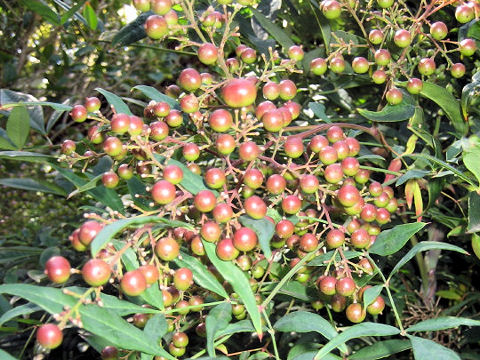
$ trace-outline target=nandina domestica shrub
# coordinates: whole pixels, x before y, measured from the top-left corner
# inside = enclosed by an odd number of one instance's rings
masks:
[[[459,318],[409,323],[401,316],[404,305],[394,298],[390,282],[399,270],[421,251],[442,249],[465,253],[460,246],[425,240],[397,259],[392,267],[385,264],[386,257],[396,253],[424,227],[421,181],[428,171],[413,168],[416,141],[436,142],[425,129],[424,116],[418,95],[435,101],[449,119],[445,126],[460,137],[468,134],[468,121],[446,104],[451,93],[428,80],[442,69],[453,82],[475,66],[470,58],[478,51],[468,28],[460,28],[464,38],[454,41],[446,24],[435,20],[441,9],[453,7],[452,2],[423,2],[417,7],[391,1],[323,1],[313,9],[323,24],[325,51],[307,50],[292,42],[282,29],[262,15],[254,1],[219,1],[208,7],[194,1],[133,1],[136,9],[146,12],[122,32],[135,31],[193,56],[189,64],[163,92],[145,84],[135,87],[150,100],[134,111],[117,95],[101,90],[113,111],[101,111],[99,98],[93,96],[71,108],[71,118],[88,126],[88,136],[77,144],[69,139],[63,143],[61,161],[74,170],[68,175],[80,192],[89,191],[102,206],[85,213],[85,222],[70,235],[73,249],[87,253],[76,271],[64,257],[53,257],[47,262],[46,273],[54,285],[72,281],[72,273],[81,272],[83,286],[60,288],[27,285],[2,291],[23,297],[51,313],[57,324],[39,326],[37,340],[46,350],[60,346],[62,329],[76,327],[93,335],[87,341],[106,358],[161,359],[215,357],[218,352],[235,359],[263,359],[378,358],[378,347],[385,345],[385,357],[411,349],[416,360],[434,356],[456,359],[459,355],[420,334],[465,325],[479,325],[475,319]],[[318,85],[329,80],[340,88],[356,84],[379,85],[381,95],[358,100],[355,106],[374,102],[378,111],[359,109],[362,120],[348,116],[333,122],[317,101],[323,96]],[[249,39],[249,35],[241,32],[241,21],[252,15],[282,45],[275,48]],[[380,124],[407,121],[413,133],[405,146],[389,143]],[[456,4],[455,17],[462,24],[473,20],[479,11],[477,3]],[[376,342],[348,347],[345,342],[362,337],[394,337]],[[342,17],[355,24],[355,34],[334,30]],[[339,113],[354,112],[344,94],[336,98]],[[298,334],[308,332],[308,345]],[[78,176],[82,171],[90,175],[87,181]],[[36,292],[53,302],[36,299]],[[424,154],[422,159],[436,162]]]

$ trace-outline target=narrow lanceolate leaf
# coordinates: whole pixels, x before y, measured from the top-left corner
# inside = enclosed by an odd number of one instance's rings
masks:
[[[132,88],[140,91],[145,95],[152,100],[159,102],[165,102],[169,104],[171,108],[179,108],[179,104],[177,101],[170,97],[162,93],[153,87],[145,85],[138,85]]]
[[[365,308],[375,301],[375,300],[380,294],[384,286],[380,285],[375,285],[365,290],[363,294],[363,298],[364,308]]]
[[[92,30],[96,30],[98,23],[98,19],[96,13],[88,1],[84,8],[83,15],[86,20],[88,25]]]
[[[464,150],[463,155],[463,161],[468,170],[476,177],[479,183],[480,183],[480,163],[478,160],[480,157],[480,147],[476,146],[473,146],[469,148]]]
[[[147,36],[144,28],[144,24],[146,20],[154,12],[150,11],[141,14],[132,22],[128,24],[117,32],[113,38],[112,45],[125,46],[131,44],[140,40]]]
[[[408,332],[438,331],[452,328],[456,328],[460,326],[480,326],[480,321],[467,318],[449,316],[445,317],[441,317],[433,319],[429,319],[418,323],[405,330]]]
[[[3,360],[18,360],[15,358],[5,351],[0,349],[0,358]]]
[[[314,358],[314,360],[320,360],[331,351],[339,345],[351,339],[356,338],[368,336],[390,336],[399,334],[401,332],[398,328],[388,325],[377,323],[373,323],[367,322],[352,326],[329,341],[317,354]]]
[[[406,120],[410,118],[414,115],[415,111],[415,106],[405,102],[403,102],[397,105],[387,105],[380,111],[376,112],[364,109],[358,109],[358,112],[364,117],[370,120],[377,122],[397,122]]]
[[[27,109],[23,106],[20,107],[16,107],[11,110],[6,126],[6,129],[8,137],[15,145],[19,149],[23,148],[28,137],[30,128],[30,117]]]
[[[441,107],[444,112],[451,122],[453,126],[458,137],[461,137],[467,133],[468,129],[468,123],[464,121],[461,112],[460,102],[449,92],[443,87],[434,84],[429,82],[424,82],[420,95],[431,100]]]
[[[288,35],[279,27],[275,24],[269,19],[256,9],[252,8],[249,10],[251,10],[255,18],[266,31],[285,49],[290,48],[294,44]]]
[[[431,340],[426,339],[409,335],[408,336],[411,343],[414,355],[415,360],[435,359],[436,360],[461,360],[460,356],[452,350],[449,349]]]
[[[225,329],[230,322],[232,318],[232,307],[229,302],[225,302],[216,306],[210,310],[206,318],[205,325],[206,325],[207,347],[208,354],[213,357],[215,356],[214,342],[217,332],[221,330]]]
[[[27,315],[28,315],[42,309],[39,306],[32,303],[27,303],[27,304],[19,306],[16,307],[2,314],[0,318],[0,326],[1,326],[7,322],[20,316]]]
[[[164,315],[162,314],[156,314],[148,320],[145,326],[143,331],[146,338],[150,339],[153,344],[159,344],[162,338],[167,332],[168,328],[168,324]]]
[[[133,115],[128,107],[122,99],[118,96],[108,91],[101,88],[94,89],[104,95],[105,97],[111,106],[112,105],[117,113],[123,113],[129,115]]]
[[[377,237],[376,241],[372,246],[369,251],[374,254],[385,256],[393,254],[400,250],[410,238],[423,228],[427,224],[418,222],[408,224],[398,225],[391,229],[382,231]]]
[[[296,311],[280,318],[273,326],[274,329],[281,332],[297,332],[301,333],[314,331],[322,335],[327,339],[330,340],[337,336],[337,332],[329,322],[319,315],[317,314],[305,311]],[[339,344],[339,347],[342,352],[346,352],[346,348],[345,344]]]
[[[105,247],[108,242],[112,240],[117,233],[130,226],[147,224],[148,223],[163,223],[167,227],[180,227],[191,228],[191,224],[184,223],[179,221],[160,218],[157,216],[140,216],[126,219],[118,220],[111,224],[105,226],[95,238],[91,244],[91,253],[94,257],[99,251]]]
[[[22,4],[28,8],[39,15],[47,21],[54,25],[60,25],[60,18],[58,14],[51,8],[42,1],[34,0],[21,0]]]
[[[270,241],[274,234],[275,230],[274,226],[271,221],[264,218],[257,220],[252,218],[247,215],[239,216],[239,220],[241,224],[253,230],[257,235],[260,247],[262,250],[266,258],[269,259],[272,254],[270,247]]]
[[[51,156],[44,154],[25,151],[0,151],[0,159],[4,159],[20,161],[33,162],[47,162],[55,159]]]
[[[263,334],[262,329],[260,312],[257,306],[254,295],[247,278],[243,272],[233,263],[229,261],[224,261],[218,258],[215,251],[215,244],[209,243],[204,241],[203,244],[208,258],[224,278],[227,281],[232,285],[234,291],[238,294],[250,316],[251,320],[256,331],[260,336]]]
[[[410,341],[406,340],[392,339],[394,340],[390,340],[380,341],[373,344],[365,347],[354,353],[353,355],[349,356],[349,360],[375,360],[385,358],[403,351],[410,349],[411,345]]]
[[[42,181],[42,182],[38,181],[34,179],[22,178],[6,178],[4,179],[0,179],[0,184],[5,186],[31,191],[56,194],[56,195],[65,196],[66,192],[60,187],[55,184]]]
[[[247,332],[251,333],[255,331],[250,320],[242,320],[227,325],[223,330],[217,331],[216,336],[216,338],[227,335],[234,334],[242,332]]]
[[[142,331],[126,321],[115,312],[106,307],[100,307],[96,305],[80,305],[79,310],[84,329],[93,334],[101,336],[108,334],[108,338],[112,345],[125,349],[139,351],[155,355],[163,356],[169,359],[174,360],[175,359],[157,344],[152,343],[144,335]],[[36,286],[27,284],[9,284],[7,285],[0,285],[0,293],[5,293],[21,297],[39,306],[50,314],[57,314],[64,310],[64,306],[72,307],[77,303],[78,299],[72,296],[64,294],[62,290],[53,288]]]
[[[455,251],[464,254],[468,254],[468,252],[461,248],[457,246],[447,243],[431,241],[424,241],[417,244],[411,249],[409,251],[395,266],[390,273],[389,278],[390,278],[404,265],[414,257],[417,253],[425,251],[437,249],[440,250],[446,250]]]
[[[181,256],[173,261],[180,267],[186,267],[192,271],[195,283],[203,288],[211,291],[225,298],[229,298],[228,294],[212,273],[208,271],[207,267],[203,264],[197,259],[181,251]]]

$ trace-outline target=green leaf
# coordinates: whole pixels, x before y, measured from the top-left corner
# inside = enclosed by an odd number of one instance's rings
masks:
[[[69,111],[71,109],[56,109],[50,116],[46,126],[46,132],[48,133],[55,125],[65,112],[65,111]],[[66,99],[62,105],[70,106],[66,105],[70,102],[70,99]]]
[[[253,230],[257,235],[260,246],[266,258],[269,259],[272,254],[270,247],[270,241],[275,233],[275,229],[273,224],[268,220],[264,218],[258,220],[254,219],[247,215],[243,215],[239,217],[240,223],[244,226],[249,228]]]
[[[5,178],[0,180],[0,184],[5,186],[31,191],[39,192],[57,194],[55,195],[65,196],[66,192],[63,189],[56,185],[45,182],[41,182],[33,179],[25,178]]]
[[[397,187],[402,185],[408,181],[408,180],[415,179],[419,179],[423,178],[430,173],[429,171],[417,169],[411,169],[413,170],[409,170],[404,174],[398,178],[395,184]]]
[[[191,270],[193,274],[194,281],[201,287],[205,289],[209,290],[225,298],[229,298],[228,294],[212,273],[207,269],[206,265],[202,264],[196,257],[191,256],[184,252],[181,252],[181,256],[173,261],[180,267],[185,267]]]
[[[464,150],[463,155],[463,161],[468,170],[476,177],[479,183],[480,183],[480,162],[478,161],[480,158],[480,147],[476,146],[472,146],[467,149]]]
[[[134,203],[134,204],[138,206],[144,210],[152,210],[149,199],[150,197],[147,191],[146,192],[146,187],[144,183],[140,180],[139,180],[137,176],[133,176],[131,179],[127,180],[127,184],[128,190]]]
[[[37,257],[41,254],[44,249],[43,248],[39,248],[28,246],[10,246],[6,247],[0,247],[0,264],[6,264],[11,263],[22,260],[26,258],[33,257]]]
[[[117,46],[126,46],[147,37],[144,27],[144,23],[149,16],[154,12],[150,11],[145,13],[140,14],[134,21],[128,24],[117,32],[113,38],[112,45]]]
[[[470,233],[480,232],[480,195],[475,192],[470,192],[468,199],[468,220],[467,231]]]
[[[314,358],[318,351],[309,351],[304,353],[303,353],[291,358],[291,360],[310,360]],[[323,355],[322,360],[342,360],[342,358],[333,354],[328,354],[324,356]]]
[[[161,344],[161,339],[167,332],[168,328],[168,324],[164,315],[162,314],[156,314],[148,320],[145,326],[143,331],[145,335],[145,337],[149,339],[153,344]]]
[[[321,103],[310,102],[308,105],[308,106],[313,112],[316,117],[317,118],[325,122],[326,123],[331,123],[331,121],[328,116],[325,112],[325,105]]]
[[[15,358],[5,351],[1,349],[0,350],[0,358],[3,360],[18,360]]]
[[[383,285],[376,285],[369,288],[367,288],[363,294],[363,307],[365,308],[375,301],[375,300],[380,294],[383,288]]]
[[[215,336],[216,338],[220,338],[222,336],[244,332],[253,333],[255,330],[250,320],[242,320],[232,323],[228,324],[224,329],[217,331],[217,332]]]
[[[98,23],[98,19],[94,10],[88,1],[85,6],[83,11],[83,15],[86,20],[88,25],[92,30],[96,30]]]
[[[480,321],[467,318],[458,317],[450,316],[440,317],[432,319],[425,320],[415,324],[406,329],[407,332],[439,331],[454,328],[461,326],[480,326]]]
[[[269,19],[260,12],[254,8],[250,8],[255,18],[259,23],[286,51],[295,44],[293,42],[290,38],[282,29],[275,24]]]
[[[0,129],[0,149],[7,150],[16,150],[17,148],[13,142],[8,136],[6,132],[6,131],[1,128]]]
[[[6,126],[7,134],[10,140],[16,145],[17,149],[20,149],[24,146],[29,134],[30,126],[30,119],[29,114],[26,108],[22,106],[23,107],[16,107],[11,110]]]
[[[104,227],[97,235],[91,244],[91,253],[93,257],[110,242],[117,233],[128,227],[136,225],[141,225],[149,223],[163,223],[167,227],[184,227],[190,229],[192,228],[190,224],[184,223],[179,221],[166,219],[155,216],[137,216],[139,217],[134,217],[115,221],[115,222]]]
[[[415,360],[435,359],[436,360],[461,360],[460,356],[452,350],[449,349],[431,340],[426,339],[409,335],[408,336],[411,343],[414,355]]]
[[[214,244],[203,241],[204,248],[209,259],[225,280],[229,282],[233,289],[239,296],[246,308],[246,309],[250,316],[252,322],[257,334],[261,335],[262,333],[261,316],[255,300],[255,297],[253,293],[248,280],[244,273],[233,263],[228,261],[223,261],[217,257]]]
[[[116,112],[119,113],[123,113],[129,115],[133,115],[128,107],[122,99],[118,96],[108,91],[101,88],[94,89],[103,95],[104,95],[108,102],[114,107]]]
[[[28,110],[30,117],[31,122],[30,123],[31,128],[37,130],[40,134],[46,135],[45,129],[44,118],[43,110],[41,106],[38,106],[38,100],[31,95],[19,92],[15,92],[7,89],[0,89],[0,104],[4,109],[8,109],[13,107],[24,106],[28,107]],[[33,103],[33,106],[29,105]]]
[[[406,243],[410,238],[423,228],[427,224],[420,222],[398,225],[391,229],[382,231],[377,237],[375,242],[369,250],[370,253],[379,255],[384,256],[393,254],[400,250]]]
[[[359,350],[349,357],[350,360],[374,360],[381,359],[400,352],[407,350],[411,348],[411,343],[407,340],[402,340],[395,339],[391,340],[388,340],[376,342]]]
[[[54,25],[60,25],[60,19],[58,14],[43,2],[35,0],[21,0],[22,4],[31,10],[39,15],[47,21]]]
[[[140,91],[145,95],[152,100],[159,102],[165,102],[170,105],[171,108],[175,108],[179,109],[179,104],[177,101],[170,97],[162,93],[153,87],[145,85],[138,85],[132,88]]]
[[[406,120],[410,118],[414,115],[415,111],[415,105],[409,104],[404,100],[401,104],[395,105],[387,105],[380,111],[376,112],[364,109],[357,109],[360,114],[364,117],[370,120],[377,122],[397,122]]]
[[[322,335],[327,339],[330,340],[337,336],[338,334],[334,327],[329,322],[319,315],[317,314],[305,311],[296,311],[280,318],[273,326],[274,329],[281,332],[297,332],[301,333],[314,331]],[[348,351],[344,343],[337,344],[342,353]]]
[[[127,271],[131,271],[137,269],[140,265],[137,258],[136,252],[130,247],[129,247],[122,253],[121,260],[125,267]],[[126,241],[114,240],[112,242],[116,250],[119,251],[123,248],[124,248],[127,243]]]
[[[152,344],[144,335],[143,331],[130,324],[113,311],[105,307],[100,307],[97,305],[80,305],[79,310],[84,329],[94,334],[108,338],[112,345],[129,350],[141,351],[147,353],[167,357],[168,359],[175,360],[170,355],[157,344]],[[0,285],[0,293],[6,293],[21,297],[39,306],[43,309],[51,314],[59,313],[63,310],[64,306],[72,307],[78,302],[77,298],[64,294],[62,290],[53,288],[36,286],[27,284],[9,284],[7,285]]]
[[[205,322],[206,326],[207,346],[207,350],[210,357],[215,357],[215,353],[214,342],[216,334],[219,331],[225,329],[230,322],[232,318],[232,307],[229,302],[225,302],[216,306],[210,310],[207,316]]]
[[[390,273],[389,278],[390,278],[405,264],[410,260],[418,253],[424,251],[432,250],[434,249],[455,251],[464,254],[469,254],[465,250],[457,246],[448,243],[431,241],[424,241],[417,244],[404,256],[402,258],[395,266]]]
[[[147,288],[139,297],[148,304],[153,306],[158,309],[164,310],[163,297],[162,293],[159,288],[158,284],[155,283]]]
[[[439,105],[445,113],[451,122],[453,126],[458,137],[461,137],[467,133],[468,129],[468,123],[463,120],[462,116],[459,101],[449,92],[445,88],[429,82],[424,82],[420,95],[433,101]]]
[[[440,290],[440,291],[435,292],[436,296],[446,299],[458,301],[462,299],[462,295],[457,292],[453,290]]]
[[[37,311],[41,310],[41,308],[40,307],[36,305],[31,303],[27,303],[27,304],[19,306],[16,307],[2,314],[0,318],[0,326],[1,326],[5,323],[17,317],[25,315],[28,315]]]
[[[20,161],[35,162],[46,162],[50,160],[53,160],[53,157],[48,155],[38,153],[23,151],[1,151],[0,154],[0,159],[4,159]]]
[[[102,178],[103,174],[101,174],[92,178],[87,182],[78,188],[70,194],[69,193],[69,198],[79,193],[85,192],[89,190],[91,190],[97,187],[97,185],[98,181]]]
[[[328,354],[335,348],[342,344],[351,339],[362,337],[371,336],[390,336],[399,334],[400,330],[397,328],[389,325],[378,323],[365,322],[360,324],[355,325],[347,329],[343,332],[336,336],[325,345],[317,354],[314,358],[314,360],[324,359],[324,356]]]
[[[464,119],[468,119],[468,112],[470,104],[473,100],[477,98],[477,94],[480,87],[480,71],[479,71],[472,76],[472,82],[464,86],[462,90],[461,103],[462,112]]]

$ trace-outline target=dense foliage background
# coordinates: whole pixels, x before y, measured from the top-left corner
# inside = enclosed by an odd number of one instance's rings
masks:
[[[358,136],[362,144],[362,164],[381,174],[393,175],[388,183],[395,191],[401,209],[388,227],[424,222],[401,250],[375,258],[377,266],[387,275],[413,247],[412,259],[387,283],[377,276],[371,284],[388,286],[405,329],[428,319],[445,319],[414,335],[435,341],[458,353],[462,359],[476,359],[480,350],[479,306],[480,204],[480,141],[478,137],[480,117],[479,3],[474,1],[475,18],[463,24],[456,20],[456,1],[399,1],[389,10],[381,10],[375,1],[342,1],[342,16],[329,20],[316,0],[264,1],[240,8],[234,22],[239,32],[225,44],[225,56],[235,56],[235,47],[242,42],[268,58],[271,47],[286,59],[291,45],[302,45],[305,55],[288,74],[299,90],[294,100],[302,106],[302,115],[293,125],[304,127],[333,123],[353,124],[352,136]],[[201,40],[191,28],[160,41],[147,38],[143,26],[146,16],[135,9],[129,1],[0,1],[0,107],[0,271],[2,284],[50,284],[43,272],[46,261],[54,255],[63,255],[79,269],[88,257],[71,249],[69,235],[85,221],[83,214],[87,212],[105,213],[105,207],[113,208],[114,201],[101,185],[90,180],[112,167],[112,160],[106,156],[85,172],[78,163],[70,169],[57,162],[62,142],[70,138],[86,150],[87,125],[74,121],[69,114],[72,105],[83,103],[86,97],[97,96],[101,99],[101,112],[107,119],[113,115],[112,107],[127,106],[133,114],[143,117],[152,93],[137,85],[150,86],[163,93],[188,66],[205,72],[211,69],[197,60],[197,46],[178,41],[185,35],[198,44]],[[0,289],[0,347],[18,359],[29,359],[43,352],[35,341],[35,330],[51,317],[45,307],[4,287]],[[350,65],[355,56],[366,56],[371,63],[375,63],[367,37],[371,26],[386,29],[386,44],[392,43],[395,30],[403,25],[411,27],[416,15],[430,12],[428,19],[416,33],[417,39],[404,54],[398,47],[387,45],[394,59],[404,58],[406,63],[388,68],[390,78],[386,84],[374,84],[371,79],[374,66],[365,74],[357,74]],[[98,359],[105,340],[73,327],[66,327],[62,345],[45,357],[53,359]],[[328,343],[314,329],[303,334],[304,321],[299,320],[284,331],[276,329],[282,359],[299,359],[301,354],[311,358],[319,349],[311,345]],[[356,351],[383,340],[381,334],[356,332],[336,345],[351,339],[351,359],[373,359],[381,354],[399,359],[422,358],[419,352],[412,355],[409,342],[400,336],[375,348],[376,357]],[[221,351],[233,354],[255,347],[274,357],[271,342],[233,332],[234,336]],[[311,73],[309,64],[316,58],[332,58],[340,50],[346,59],[346,69],[340,73],[328,70],[322,77]],[[272,313],[270,321],[274,323],[291,310],[314,312],[308,304],[315,298],[305,293],[276,304],[280,310]],[[402,90],[404,100],[398,105],[386,105],[385,93],[391,85],[405,90],[409,77],[420,77],[425,84],[419,95]],[[439,46],[428,35],[429,24],[442,20],[449,30],[449,40]],[[434,57],[438,64],[432,75],[419,75],[417,64],[426,57]],[[474,39],[478,45],[472,56],[465,56],[456,51],[458,42],[466,38]],[[378,323],[396,326],[396,317],[387,298],[387,309],[373,320]],[[199,16],[211,6],[223,8],[215,1],[188,1]],[[465,64],[466,74],[458,79],[450,74],[451,65],[458,62]],[[35,106],[9,108],[5,103],[37,102]],[[192,355],[204,350],[204,342],[193,340]],[[84,286],[80,276],[73,276],[68,286]],[[262,359],[261,351],[238,357],[242,359]],[[352,325],[343,318],[336,323],[338,331]],[[418,245],[428,241],[443,244],[422,248]],[[187,24],[179,5],[180,24]],[[121,188],[119,195],[128,195],[130,189]],[[367,126],[376,137],[360,130]],[[216,76],[222,78],[222,69],[215,68]],[[422,355],[432,350],[427,343]],[[444,359],[457,359],[447,352]]]

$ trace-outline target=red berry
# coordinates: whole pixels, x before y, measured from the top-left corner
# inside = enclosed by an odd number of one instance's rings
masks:
[[[75,122],[84,122],[87,118],[87,109],[82,105],[74,105],[72,109],[70,113],[70,114],[72,118]]]
[[[45,324],[40,326],[37,331],[36,338],[39,344],[43,347],[47,349],[54,349],[61,345],[63,339],[63,335],[61,329],[57,325],[53,324]]]
[[[143,275],[146,281],[147,285],[151,285],[158,281],[159,277],[159,272],[156,266],[152,264],[148,264],[150,265],[144,265],[139,267],[138,269]]]
[[[226,178],[225,173],[223,170],[216,168],[212,168],[207,170],[204,176],[204,180],[206,185],[211,188],[214,189],[218,189],[223,187],[226,182]]]
[[[105,261],[98,259],[91,259],[83,266],[82,271],[82,275],[85,282],[91,286],[97,287],[103,285],[109,281],[111,274],[111,269],[109,265]]]
[[[316,236],[315,235],[310,233],[306,233],[300,238],[299,245],[300,250],[307,252],[309,252],[314,251],[317,247],[319,242]]]
[[[106,154],[110,156],[115,157],[121,154],[123,150],[123,145],[120,139],[119,139],[115,137],[108,137],[103,143],[103,148]]]
[[[198,71],[192,68],[187,68],[182,71],[179,76],[178,81],[179,86],[183,88],[184,90],[192,92],[200,88],[202,82],[201,77]]]
[[[260,149],[256,143],[252,141],[248,141],[244,143],[242,143],[239,147],[239,156],[242,160],[247,161],[252,161],[256,159],[260,154],[261,150]]]
[[[244,205],[245,210],[247,214],[251,217],[255,219],[260,219],[264,218],[267,212],[267,207],[265,203],[260,197],[256,196],[252,196],[245,200]]]
[[[88,246],[102,229],[103,225],[94,220],[90,220],[81,225],[78,235],[78,237],[80,241],[83,245]]]
[[[115,172],[111,171],[107,172],[102,175],[102,181],[103,185],[107,188],[114,188],[118,185],[119,181],[119,177],[118,176]]]
[[[159,39],[163,37],[167,34],[168,30],[168,26],[164,17],[159,15],[150,15],[146,20],[144,25],[145,31],[148,36],[153,39]]]
[[[350,241],[353,246],[360,249],[366,248],[369,245],[370,241],[370,236],[366,230],[361,228],[361,229],[356,230],[351,234],[351,238]]]
[[[194,198],[194,202],[195,208],[199,211],[204,213],[209,212],[213,210],[216,204],[216,198],[214,194],[210,191],[208,190],[202,190],[196,194]]]
[[[254,84],[248,80],[239,78],[231,80],[221,89],[222,97],[226,104],[231,107],[236,108],[245,107],[250,105],[254,103],[257,95],[257,90]]]
[[[183,146],[183,155],[185,159],[189,161],[193,161],[197,160],[200,154],[200,150],[198,146],[194,143],[188,143]]]
[[[270,81],[264,85],[264,86],[262,90],[263,95],[265,99],[271,100],[275,100],[279,97],[280,93],[280,88],[278,84],[274,82]]]
[[[169,12],[172,6],[172,4],[171,0],[151,0],[151,10],[155,13],[159,15],[164,15]]]
[[[391,56],[389,51],[385,49],[379,49],[375,52],[374,56],[376,64],[381,66],[385,66],[389,64],[391,60]]]
[[[353,303],[348,306],[346,310],[346,315],[347,319],[353,323],[359,323],[363,321],[365,319],[366,315],[365,309],[363,309],[362,305],[358,303]]]
[[[127,132],[129,130],[130,124],[130,116],[126,114],[115,114],[112,119],[110,123],[111,127],[111,130],[115,133],[119,134],[123,134]]]
[[[87,97],[85,100],[85,108],[86,108],[88,112],[95,112],[99,110],[101,106],[101,104],[100,100],[96,97]]]
[[[71,267],[69,261],[65,258],[61,256],[53,256],[46,262],[45,267],[45,272],[48,277],[52,282],[60,284],[65,282],[69,279],[70,275]]]
[[[369,65],[368,60],[363,57],[355,57],[352,62],[352,67],[354,71],[355,72],[361,74],[368,72],[369,68]]]
[[[245,227],[243,227],[235,231],[233,239],[233,244],[237,250],[241,251],[246,252],[253,250],[257,246],[258,240],[256,233],[252,229]]]
[[[226,261],[230,261],[236,258],[239,254],[239,252],[235,247],[231,238],[224,238],[217,243],[216,249],[216,253],[218,257],[222,260]]]
[[[299,212],[301,208],[302,203],[298,196],[294,195],[288,195],[282,200],[281,205],[283,211],[287,214],[295,214]]]
[[[404,48],[410,45],[412,38],[410,32],[404,29],[400,29],[398,30],[397,30],[394,36],[394,41],[397,46],[401,48]]]
[[[158,241],[155,247],[155,252],[157,256],[161,259],[165,261],[170,261],[176,258],[179,254],[180,247],[179,245],[173,238],[167,237],[168,238],[163,238]]]
[[[446,25],[442,21],[438,21],[434,23],[433,23],[430,28],[430,33],[434,39],[438,40],[442,40],[446,37],[448,33],[448,29]]]
[[[201,62],[207,65],[209,65],[213,64],[217,61],[218,55],[218,51],[215,45],[214,45],[210,43],[205,43],[200,46],[198,50],[198,57]]]
[[[304,52],[302,48],[300,46],[294,45],[288,49],[288,54],[289,58],[296,61],[300,61],[303,60],[304,56]]]
[[[310,71],[315,75],[320,76],[318,75],[323,75],[327,70],[327,63],[325,59],[321,58],[316,58],[312,60],[310,64]]]
[[[337,229],[334,229],[329,231],[326,237],[326,242],[329,248],[337,248],[343,245],[345,241],[345,235],[342,231]]]
[[[223,109],[218,109],[214,111],[213,111],[210,116],[208,120],[211,127],[214,131],[219,132],[224,132],[230,129],[233,123],[233,118],[231,114],[227,110]]]
[[[155,141],[160,141],[164,139],[168,136],[169,131],[169,127],[168,126],[165,122],[161,121],[157,121],[150,124],[149,129],[150,127],[150,137]]]
[[[402,92],[397,88],[392,88],[386,92],[386,98],[389,104],[392,105],[396,105],[402,102],[403,96]]]
[[[372,44],[377,45],[381,44],[382,40],[383,42],[384,35],[382,31],[378,29],[374,29],[369,32],[369,40]]]
[[[181,268],[177,270],[176,270],[173,278],[175,287],[179,290],[182,291],[186,291],[193,283],[193,274],[191,270],[187,268]]]
[[[286,139],[284,146],[285,152],[288,157],[293,158],[297,158],[301,156],[304,152],[304,148],[302,140],[300,137],[290,136]]]
[[[434,73],[436,69],[436,65],[433,59],[431,58],[422,58],[419,63],[418,66],[419,73],[426,76],[430,76]]]
[[[212,242],[213,243],[218,241],[222,233],[222,231],[218,223],[212,221],[208,221],[202,225],[201,230],[200,232],[203,239],[208,242]]]
[[[176,195],[176,190],[173,184],[166,180],[161,180],[156,182],[152,188],[152,197],[154,201],[161,205],[165,205],[171,203],[175,199]]]
[[[228,155],[233,152],[236,146],[235,138],[232,135],[228,134],[222,134],[217,137],[217,139],[215,143],[218,151],[218,152],[223,155]]]
[[[353,279],[349,277],[345,277],[338,280],[337,279],[336,286],[336,292],[341,295],[344,296],[352,296],[355,291],[355,283]]]
[[[410,78],[407,84],[407,91],[412,94],[419,94],[421,91],[423,87],[423,83],[420,79],[416,78]]]
[[[128,272],[124,274],[121,280],[120,285],[122,292],[129,296],[137,296],[143,293],[147,287],[147,283],[144,274],[139,270],[134,270]]]
[[[319,279],[318,284],[319,289],[323,294],[328,295],[334,295],[336,292],[336,284],[337,280],[332,276],[324,276]]]
[[[70,155],[75,152],[76,148],[76,145],[74,141],[66,139],[62,144],[61,148],[61,152],[66,155]]]
[[[335,19],[339,17],[341,13],[341,6],[339,2],[334,0],[325,0],[321,2],[320,7],[324,16],[328,19],[332,19],[331,20]]]
[[[212,214],[215,220],[216,221],[220,223],[225,223],[229,221],[232,217],[233,215],[233,211],[230,205],[229,205],[225,203],[221,203],[216,205],[212,212]]]

